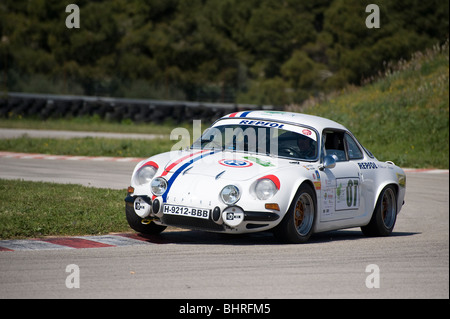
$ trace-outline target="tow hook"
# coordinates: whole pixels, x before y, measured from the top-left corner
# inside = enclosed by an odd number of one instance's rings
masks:
[[[147,225],[151,223],[154,219],[150,218],[145,218],[141,220],[141,223],[145,225]]]

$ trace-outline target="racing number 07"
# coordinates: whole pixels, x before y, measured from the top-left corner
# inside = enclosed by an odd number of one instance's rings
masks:
[[[346,196],[347,206],[350,207],[357,207],[358,199],[358,187],[359,183],[358,180],[349,180],[346,189]]]

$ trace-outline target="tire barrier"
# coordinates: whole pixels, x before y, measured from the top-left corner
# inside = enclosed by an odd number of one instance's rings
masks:
[[[130,120],[135,123],[144,122],[160,123],[167,119],[171,119],[177,123],[194,120],[211,121],[230,113],[246,110],[262,109],[271,110],[276,109],[269,105],[259,106],[247,104],[218,103],[162,100],[116,98],[42,94],[14,93],[0,94],[0,118],[23,117],[32,117],[44,120],[51,118],[66,118],[86,116],[97,116],[104,120],[119,122],[125,120]]]

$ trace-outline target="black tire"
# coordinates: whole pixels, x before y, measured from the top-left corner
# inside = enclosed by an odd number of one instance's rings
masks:
[[[126,216],[129,226],[134,230],[140,233],[145,234],[151,235],[158,234],[165,230],[166,226],[157,225],[153,221],[147,224],[142,223],[143,219],[134,212],[133,204],[127,202],[126,205]]]
[[[360,227],[364,235],[372,237],[381,236],[387,236],[391,234],[395,225],[397,214],[398,213],[397,206],[397,195],[396,188],[392,185],[387,185],[381,192],[379,197],[375,208],[370,221],[368,225]]]
[[[276,238],[285,243],[291,243],[295,244],[304,243],[309,239],[313,232],[316,215],[316,197],[315,192],[312,187],[307,184],[302,184],[294,197],[289,209],[283,219],[278,226],[275,227],[274,234]]]

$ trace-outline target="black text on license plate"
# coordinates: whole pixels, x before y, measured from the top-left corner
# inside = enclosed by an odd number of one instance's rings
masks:
[[[206,209],[201,209],[183,206],[165,204],[163,208],[163,213],[166,214],[183,216],[190,217],[206,219],[208,219],[210,210]]]

